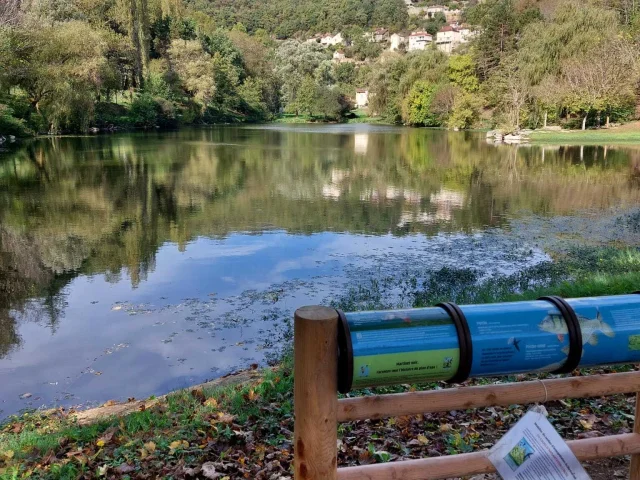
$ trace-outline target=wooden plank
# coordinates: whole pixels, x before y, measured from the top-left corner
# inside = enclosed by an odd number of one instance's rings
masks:
[[[629,476],[630,480],[640,480],[640,454],[636,454],[631,457],[630,470]],[[634,425],[634,433],[639,434],[640,432],[640,392],[636,396],[635,416]]]
[[[375,396],[342,399],[338,401],[338,421],[340,422],[436,412],[518,404],[540,403],[567,398],[578,398],[597,397],[623,393],[640,392],[640,371],[614,374],[572,377],[503,384],[445,389]]]
[[[387,480],[391,479],[414,480],[433,480],[464,477],[486,473],[494,473],[495,469],[487,458],[487,450],[468,454],[438,457],[381,464],[342,468],[338,469],[338,480]],[[579,460],[583,461],[601,458],[640,454],[640,433],[627,434],[580,440],[566,442]]]
[[[325,307],[302,307],[295,312],[294,325],[294,408],[295,417],[294,434],[294,468],[296,480],[335,480],[337,476],[337,350],[338,315],[336,310]]]

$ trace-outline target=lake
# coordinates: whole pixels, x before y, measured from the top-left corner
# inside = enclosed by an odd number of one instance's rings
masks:
[[[640,147],[555,147],[490,145],[482,134],[362,125],[293,126],[267,125],[79,137],[52,137],[32,140],[0,155],[0,417],[40,406],[92,406],[112,399],[145,398],[273,360],[290,342],[293,310],[308,303],[403,306],[408,300],[402,288],[382,288],[377,280],[394,276],[417,279],[443,268],[470,268],[484,276],[507,275],[548,260],[551,238],[580,237],[580,241],[620,240],[605,220],[640,204]],[[379,288],[377,300],[368,289]]]

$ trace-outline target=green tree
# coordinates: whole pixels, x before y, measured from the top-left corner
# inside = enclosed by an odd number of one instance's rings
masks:
[[[479,87],[479,81],[475,73],[476,71],[476,66],[471,55],[467,54],[463,55],[453,55],[449,58],[448,67],[448,76],[451,83],[459,87],[467,93],[473,93],[478,91]]]
[[[405,121],[411,125],[430,126],[439,126],[439,121],[432,109],[432,104],[436,91],[436,87],[432,84],[425,81],[417,81],[411,89],[405,101],[404,116]]]
[[[282,99],[286,109],[291,110],[296,110],[300,109],[298,99],[298,92],[307,77],[314,77],[316,70],[321,63],[327,59],[327,54],[317,45],[290,40],[282,43],[275,52],[274,65],[274,70],[282,85]]]

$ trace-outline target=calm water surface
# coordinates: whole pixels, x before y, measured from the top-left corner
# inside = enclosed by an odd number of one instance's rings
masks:
[[[549,258],[533,239],[516,231],[529,220],[608,214],[639,204],[638,171],[640,148],[572,147],[515,147],[487,145],[483,135],[360,125],[342,126],[294,126],[226,127],[165,133],[38,139],[0,157],[0,416],[44,405],[90,405],[106,401],[162,393],[268,360],[290,340],[289,320],[297,306],[331,302],[349,285],[368,275],[452,266],[474,267],[489,275],[514,272]]]

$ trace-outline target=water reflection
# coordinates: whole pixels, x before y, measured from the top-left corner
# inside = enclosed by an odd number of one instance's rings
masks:
[[[335,125],[323,126],[194,129],[170,133],[127,134],[95,137],[38,139],[0,158],[0,360],[0,375],[14,375],[26,352],[40,347],[43,362],[61,353],[48,350],[37,329],[16,326],[16,319],[45,327],[48,336],[60,323],[75,326],[77,333],[68,332],[67,348],[110,319],[112,305],[130,295],[131,301],[172,305],[185,298],[216,294],[228,288],[228,295],[278,282],[336,271],[337,266],[309,252],[319,249],[315,232],[347,233],[352,240],[364,234],[382,236],[378,242],[371,240],[348,260],[354,263],[372,247],[386,248],[389,242],[404,252],[413,244],[409,234],[419,234],[424,245],[432,235],[470,233],[503,226],[522,212],[551,215],[637,204],[640,199],[638,184],[640,148],[587,147],[512,147],[487,145],[482,135],[384,127]],[[278,230],[267,250],[258,234]],[[127,344],[128,337],[104,333],[114,345]],[[173,280],[182,271],[184,290],[178,296]],[[118,323],[119,332],[139,333],[132,325]],[[274,262],[256,278],[257,262]],[[91,292],[82,308],[72,302]],[[221,370],[235,363],[219,362]],[[162,316],[156,308],[140,307]],[[82,348],[88,358],[92,348]],[[159,352],[146,352],[155,358]]]

